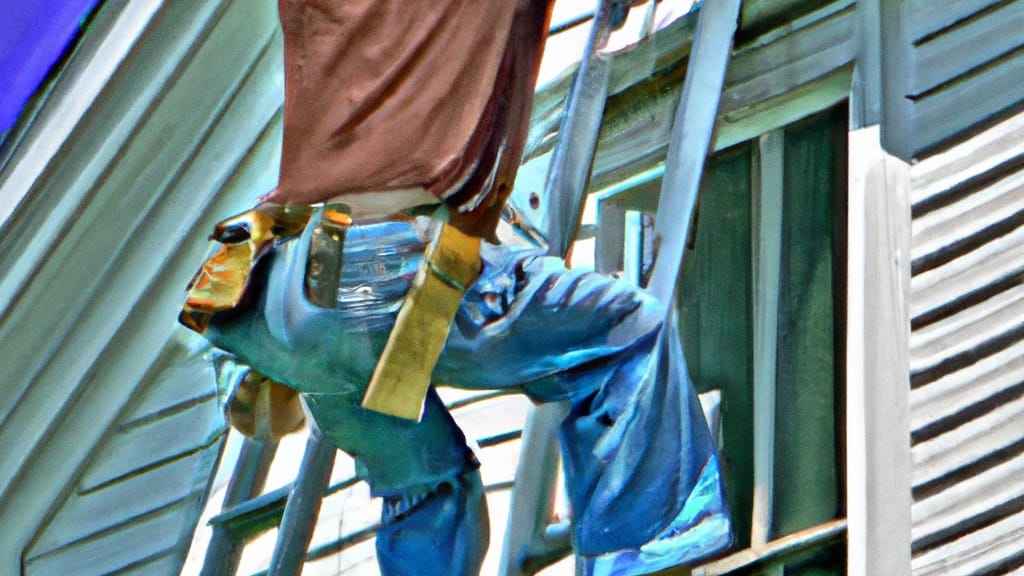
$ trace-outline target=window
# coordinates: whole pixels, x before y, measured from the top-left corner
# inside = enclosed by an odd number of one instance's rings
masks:
[[[774,550],[772,543],[783,537],[802,543],[795,552],[773,554],[748,566],[741,554],[728,555],[708,567],[708,574],[843,574],[846,552],[841,540],[844,511],[844,443],[845,226],[847,107],[840,106],[720,152],[711,159],[703,185],[694,233],[690,239],[678,294],[683,337],[690,374],[699,392],[721,391],[719,438],[728,497],[733,516],[735,540],[732,552]],[[607,214],[616,214],[649,213],[655,208],[658,182],[646,182],[605,196],[601,203],[603,231],[614,236]],[[652,245],[630,236],[650,229],[625,224],[625,246],[640,251],[641,270],[651,261]],[[634,254],[620,253],[620,264],[633,260]],[[774,330],[760,328],[775,317]]]

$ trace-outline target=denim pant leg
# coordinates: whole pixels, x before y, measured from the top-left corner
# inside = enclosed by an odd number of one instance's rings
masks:
[[[406,262],[393,253],[373,260],[374,268],[365,287],[359,270],[349,270],[348,281],[354,284],[353,295],[364,287],[370,289],[364,307],[354,304],[329,311],[307,302],[302,285],[308,248],[308,236],[278,246],[259,264],[253,286],[260,289],[243,308],[214,316],[206,335],[212,342],[272,378],[300,391],[317,425],[329,441],[355,458],[358,472],[369,484],[374,495],[384,497],[383,524],[377,540],[381,567],[385,574],[476,575],[487,547],[488,530],[486,506],[476,460],[459,429],[433,389],[428,392],[422,422],[412,422],[364,409],[359,405],[376,360],[385,343],[401,299],[408,286],[408,267],[415,271],[416,256]],[[344,254],[359,269],[361,249],[395,241],[385,233],[398,233],[410,248],[406,255],[422,254],[422,245],[410,240],[408,226],[369,230],[353,229]]]
[[[572,408],[561,429],[574,522],[574,543],[588,573],[636,573],[707,553],[707,546],[693,545],[695,539],[717,548],[728,535],[727,522],[714,524],[714,532],[701,533],[696,527],[713,525],[704,520],[724,512],[713,446],[686,372],[676,329],[664,330],[665,310],[634,286],[599,275],[566,269],[560,261],[491,246],[484,249],[484,273],[466,295],[433,376],[435,382],[465,388],[518,388],[540,401],[569,400]],[[408,283],[392,253],[377,259],[373,273],[365,274],[369,294],[395,289],[395,295],[361,308],[356,300],[334,311],[315,308],[301,296],[307,242],[305,238],[278,248],[262,273],[264,289],[253,308],[219,318],[211,327],[211,339],[275,379],[301,390],[327,437],[357,458],[373,490],[396,503],[395,514],[384,513],[389,526],[409,528],[402,539],[391,528],[382,531],[381,565],[398,567],[424,553],[414,541],[434,535],[456,553],[447,562],[468,566],[462,559],[482,549],[479,539],[454,544],[453,538],[472,538],[470,527],[481,525],[482,509],[466,503],[479,501],[471,478],[475,465],[464,438],[434,393],[428,397],[424,421],[415,425],[357,407]],[[344,257],[359,262],[360,247],[380,244],[380,229],[352,229]],[[440,517],[421,498],[424,488],[441,498],[433,502],[454,514],[442,522],[454,530],[447,536],[437,528]],[[684,543],[668,550],[660,544],[681,538]],[[391,237],[384,245],[404,246]],[[446,573],[464,573],[455,566]]]
[[[597,575],[608,565],[618,566],[611,573],[638,573],[697,558],[724,546],[729,537],[715,450],[693,387],[689,383],[677,328],[665,329],[666,309],[635,286],[602,275],[566,269],[558,259],[519,256],[494,251],[485,260],[488,269],[464,301],[434,376],[459,387],[516,385],[537,400],[569,400],[571,408],[560,430],[570,500],[573,508],[575,552],[585,557],[597,558],[610,553],[630,551],[586,570]],[[676,545],[660,546],[672,538]]]

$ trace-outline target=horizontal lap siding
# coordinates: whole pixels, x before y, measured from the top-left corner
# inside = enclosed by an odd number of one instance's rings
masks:
[[[221,448],[224,425],[217,388],[194,340],[182,337],[175,319],[188,281],[208,250],[206,233],[218,219],[249,204],[276,182],[282,91],[280,35],[273,1],[228,0],[203,3],[155,2],[110,77],[97,78],[96,97],[77,119],[57,118],[44,108],[21,143],[29,149],[0,172],[0,188],[24,194],[20,203],[0,228],[0,319],[0,391],[6,399],[0,406],[0,513],[5,537],[0,545],[0,573],[23,561],[27,574],[156,573],[183,562]],[[137,17],[134,3],[110,3],[97,17],[97,29],[110,34],[84,38],[77,58],[104,60],[116,34]],[[53,89],[51,101],[61,102],[90,82],[90,60],[72,61]],[[66,139],[31,179],[21,176],[30,164],[53,124],[74,120]],[[174,369],[188,361],[186,374]]]
[[[1024,393],[1024,179],[1022,140],[1024,136],[1024,115],[1010,119],[964,143],[917,164],[911,171],[914,190],[911,367],[913,494],[913,566],[915,575],[1010,574],[1024,566]]]
[[[890,54],[883,65],[891,67],[884,105],[890,112],[883,124],[884,137],[888,147],[897,155],[906,159],[925,157],[963,141],[1024,108],[1024,83],[1019,82],[1024,68],[1024,0],[974,0],[936,3],[923,0],[882,0],[889,11],[883,32],[892,39]]]

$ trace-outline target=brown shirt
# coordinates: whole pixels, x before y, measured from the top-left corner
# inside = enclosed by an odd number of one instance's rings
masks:
[[[521,158],[551,0],[278,0],[285,45],[285,81],[284,141],[279,189],[267,199],[274,202],[311,204],[340,196],[373,195],[375,203],[387,202],[387,193],[408,198],[410,189],[421,189],[449,205],[452,222],[473,235],[491,236]]]

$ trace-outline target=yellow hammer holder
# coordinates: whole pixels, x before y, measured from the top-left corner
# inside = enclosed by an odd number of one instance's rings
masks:
[[[401,418],[418,421],[422,418],[425,397],[431,381],[431,375],[445,344],[448,332],[465,292],[480,272],[481,266],[479,255],[481,239],[467,235],[445,223],[431,245],[399,312],[394,326],[376,367],[362,402],[363,407]]]

